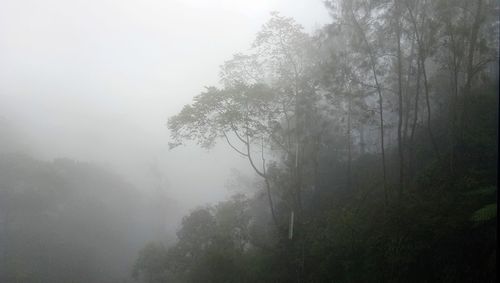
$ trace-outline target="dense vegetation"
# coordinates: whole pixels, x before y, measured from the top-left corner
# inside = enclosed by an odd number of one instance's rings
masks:
[[[326,1],[333,22],[313,35],[307,34],[294,20],[275,13],[258,34],[249,52],[236,54],[221,66],[221,86],[208,88],[168,121],[175,147],[191,139],[207,149],[219,140],[228,143],[228,149],[247,159],[260,181],[257,194],[235,195],[231,200],[193,210],[183,221],[174,247],[151,243],[142,250],[134,268],[134,278],[144,282],[494,282],[496,278],[498,77],[498,2],[484,0],[414,1],[362,0]]]
[[[22,142],[27,140],[15,132],[6,119],[0,119],[0,282],[21,282],[25,283],[38,282],[89,282],[118,283],[131,282],[130,269],[138,252],[145,242],[155,239],[159,240],[165,233],[155,233],[164,225],[166,210],[160,207],[168,207],[168,200],[157,194],[149,195],[139,191],[116,174],[98,165],[67,159],[57,159],[53,161],[45,161],[34,158],[29,146]]]

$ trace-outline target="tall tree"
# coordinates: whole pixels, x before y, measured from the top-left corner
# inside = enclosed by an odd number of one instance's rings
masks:
[[[314,83],[310,75],[313,63],[313,48],[311,39],[293,19],[273,13],[271,18],[257,35],[249,56],[239,53],[221,67],[221,80],[225,86],[221,89],[212,87],[195,98],[193,105],[188,105],[177,115],[171,118],[168,123],[175,145],[180,144],[184,140],[195,140],[204,147],[211,147],[218,138],[223,138],[233,150],[247,159],[256,173],[263,178],[266,187],[270,208],[276,227],[281,227],[273,200],[272,183],[268,169],[270,164],[267,160],[276,157],[281,158],[292,174],[294,183],[290,190],[291,199],[284,199],[290,209],[300,216],[302,206],[303,170],[304,155],[310,131],[309,123],[313,120],[315,101]]]
[[[384,41],[380,37],[380,32],[375,28],[379,26],[369,24],[375,20],[377,10],[384,7],[377,5],[381,3],[368,3],[361,1],[341,1],[341,22],[346,29],[350,31],[350,47],[354,50],[359,53],[360,57],[358,68],[364,69],[371,74],[371,79],[375,85],[367,85],[360,80],[361,83],[370,88],[369,91],[376,90],[377,98],[379,121],[380,149],[382,160],[382,175],[385,204],[387,205],[389,201],[389,195],[387,181],[386,156],[385,147],[384,101],[383,88],[380,76],[383,71],[379,63],[382,58],[375,52],[380,51],[380,41]],[[368,60],[363,60],[364,55]]]

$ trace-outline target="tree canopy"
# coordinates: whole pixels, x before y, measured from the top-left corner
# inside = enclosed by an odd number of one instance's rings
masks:
[[[209,87],[168,121],[173,148],[189,140],[209,149],[219,140],[227,143],[228,149],[246,158],[261,181],[260,191],[242,201],[231,200],[218,205],[193,211],[183,222],[176,245],[163,251],[166,259],[178,252],[189,259],[181,271],[175,271],[180,261],[166,261],[162,269],[181,276],[178,282],[195,282],[201,278],[212,282],[493,282],[496,277],[496,228],[498,92],[498,37],[498,21],[492,11],[498,11],[498,3],[491,1],[340,1],[325,2],[333,21],[310,36],[292,19],[273,12],[258,34],[248,53],[237,53],[220,67],[221,86]]]

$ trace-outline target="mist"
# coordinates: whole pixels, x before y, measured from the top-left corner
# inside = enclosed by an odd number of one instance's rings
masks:
[[[496,240],[496,190],[498,103],[498,20],[493,13],[499,9],[496,1],[426,1],[274,0],[62,1],[4,0],[0,12],[0,282],[332,282],[463,282],[495,278],[492,238]],[[464,243],[468,243],[478,264],[454,252]],[[442,256],[422,267],[417,262],[434,254]],[[435,229],[443,229],[428,238],[421,236]],[[433,267],[445,265],[445,272]]]
[[[168,152],[167,118],[177,112],[207,85],[217,81],[219,65],[231,54],[248,46],[270,11],[281,10],[304,21],[310,28],[324,23],[329,18],[320,1],[297,1],[290,5],[284,1],[223,1],[217,2],[189,1],[51,1],[42,3],[38,1],[7,1],[2,4],[0,31],[1,48],[0,89],[0,110],[4,118],[25,137],[35,155],[46,160],[62,157],[105,164],[125,176],[140,188],[147,189],[149,165],[162,162],[161,169],[168,179],[170,195],[189,206],[222,199],[225,195],[224,182],[232,167],[248,171],[247,165],[232,154],[217,149],[209,153],[194,146]],[[216,160],[225,164],[215,167],[209,165]],[[185,167],[189,164],[189,175],[197,178],[187,178]]]
[[[166,126],[167,118],[176,113],[206,86],[218,80],[218,66],[231,54],[248,47],[254,35],[272,10],[280,10],[299,19],[310,29],[323,24],[329,19],[321,1],[183,1],[57,1],[3,1],[0,13],[0,109],[2,154],[21,154],[47,163],[63,158],[99,166],[130,184],[142,197],[147,198],[160,192],[167,200],[162,205],[168,213],[162,223],[156,223],[163,235],[158,236],[151,232],[134,232],[135,246],[130,247],[128,265],[133,261],[138,248],[153,240],[173,241],[183,215],[195,207],[223,200],[235,192],[226,185],[235,175],[255,176],[245,161],[225,150],[226,145],[219,145],[209,151],[192,144],[173,150],[168,149],[169,132]],[[128,279],[130,270],[122,271],[122,276]],[[133,210],[149,218],[145,211]]]

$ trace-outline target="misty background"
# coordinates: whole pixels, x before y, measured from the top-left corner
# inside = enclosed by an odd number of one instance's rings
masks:
[[[163,177],[163,190],[184,209],[223,199],[228,194],[225,184],[233,168],[241,172],[251,172],[244,160],[225,150],[226,145],[222,144],[209,152],[193,145],[168,151],[168,131],[165,126],[167,118],[177,112],[207,85],[217,82],[219,65],[228,59],[228,55],[248,48],[254,36],[272,11],[278,10],[284,15],[294,17],[309,32],[330,20],[322,1],[228,1],[17,1],[2,1],[0,12],[0,116],[22,136],[22,141],[34,156],[46,160],[63,157],[101,164],[120,174],[139,189],[145,191],[155,189],[158,183],[151,175],[151,166],[157,167]]]
[[[90,281],[107,276],[127,278],[139,250],[150,240],[173,242],[182,216],[195,207],[219,201],[234,193],[231,184],[254,176],[245,161],[227,151],[223,143],[209,152],[194,145],[168,150],[169,135],[166,122],[207,85],[217,81],[219,65],[236,51],[247,49],[254,36],[273,10],[280,10],[283,14],[294,17],[310,31],[328,21],[329,17],[321,1],[148,1],[1,1],[0,19],[0,154],[20,153],[34,159],[3,157],[1,182],[22,188],[32,181],[35,192],[23,191],[36,197],[38,184],[67,170],[74,172],[61,177],[70,180],[68,186],[86,191],[90,206],[84,197],[68,198],[63,201],[54,199],[56,206],[81,207],[62,211],[67,220],[57,220],[60,228],[48,228],[52,224],[36,217],[39,212],[28,209],[32,204],[3,197],[3,209],[21,211],[15,220],[9,220],[9,214],[0,218],[2,224],[21,222],[27,238],[18,237],[18,243],[1,236],[0,241],[17,253],[9,256],[1,249],[0,266],[9,270],[29,270],[39,265],[36,260],[32,263],[16,262],[15,258],[22,255],[26,243],[39,242],[43,246],[27,248],[26,252],[47,257],[44,261],[52,262],[53,258],[72,258],[76,252],[81,260],[97,256],[96,267],[89,271],[71,270],[75,266],[90,268],[88,264],[68,264],[68,273]],[[116,231],[111,233],[114,245],[91,237],[108,234],[99,221],[104,216],[112,218],[103,222]],[[108,210],[96,210],[93,216],[90,207],[97,203],[104,203]],[[101,269],[108,275],[96,274],[94,279],[82,275],[96,272]],[[58,172],[46,177],[35,177],[48,170]],[[45,233],[59,233],[65,229],[70,233],[54,237]],[[70,254],[51,255],[51,248]],[[100,180],[98,175],[117,174],[117,182],[111,175]],[[61,248],[68,238],[73,248]],[[5,226],[0,232],[15,228]],[[67,266],[54,261],[53,266]],[[127,234],[118,240],[116,234]],[[85,229],[97,230],[88,234]]]
[[[500,0],[376,0],[252,0],[167,0],[40,1],[8,0],[0,2],[0,282],[94,282],[98,283],[225,282],[496,282],[498,123],[498,41]]]

